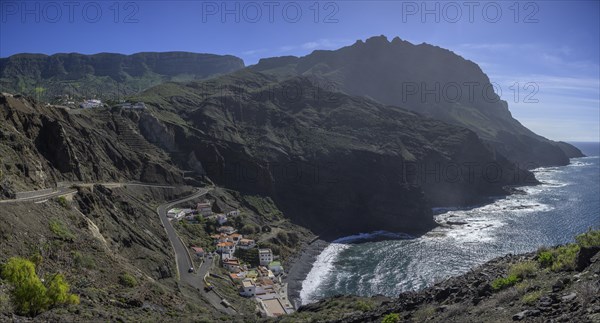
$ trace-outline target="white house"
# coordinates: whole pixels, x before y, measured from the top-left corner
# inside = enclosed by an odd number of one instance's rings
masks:
[[[274,274],[278,274],[283,272],[283,268],[280,261],[272,261],[268,266],[269,270],[271,270]]]
[[[237,233],[233,233],[229,235],[228,234],[228,238],[237,246],[242,238],[243,237],[242,234]]]
[[[239,244],[238,242],[238,247],[241,249],[247,250],[255,247],[256,245],[255,241],[251,239],[240,239]]]
[[[240,214],[240,212],[237,208],[236,210],[231,211],[227,213],[227,216],[236,216]]]
[[[233,227],[229,226],[222,226],[217,229],[218,232],[226,234],[230,234],[234,233],[235,229]]]
[[[240,263],[238,259],[236,258],[230,258],[228,259],[223,261],[223,267],[229,271],[230,272],[234,272],[240,269]]]
[[[217,214],[216,218],[218,223],[221,225],[227,222],[227,216],[224,214]]]
[[[86,100],[81,103],[80,106],[82,108],[95,108],[102,107],[102,102],[99,100],[93,99],[89,99],[91,100]]]
[[[186,215],[185,210],[177,208],[173,208],[175,209],[170,209],[167,213],[167,217],[177,219],[181,218]]]
[[[243,296],[249,297],[253,297],[254,296],[256,291],[256,287],[252,281],[253,280],[248,279],[244,279],[242,282],[242,291],[240,294]]]
[[[203,249],[204,248],[198,247],[192,247],[192,249],[194,252],[196,256],[201,258],[204,257],[205,253]]]
[[[259,262],[261,266],[266,266],[273,261],[273,254],[271,250],[272,249],[259,249]]]
[[[233,254],[235,251],[235,246],[233,242],[228,242],[230,241],[226,242],[222,242],[217,244],[217,252],[222,253],[226,253]]]
[[[206,202],[197,204],[197,209],[198,213],[204,217],[206,217],[212,215],[212,207],[209,201]]]

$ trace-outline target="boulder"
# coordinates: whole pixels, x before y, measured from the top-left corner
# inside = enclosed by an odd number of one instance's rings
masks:
[[[576,264],[576,270],[578,271],[582,271],[590,265],[591,261],[592,258],[600,251],[600,247],[581,247],[577,255]]]
[[[564,302],[569,302],[573,300],[577,297],[577,294],[573,292],[571,293],[566,295],[560,298]]]

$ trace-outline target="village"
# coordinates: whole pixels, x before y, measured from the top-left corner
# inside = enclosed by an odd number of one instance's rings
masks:
[[[46,106],[53,106],[74,109],[87,109],[110,108],[117,108],[135,110],[145,110],[147,107],[144,102],[128,102],[124,100],[120,100],[114,101],[110,100],[106,102],[99,99],[76,98],[66,94],[64,95],[57,96],[52,100],[52,104],[47,102]]]
[[[287,284],[281,282],[285,272],[278,255],[274,254],[270,248],[261,248],[253,238],[245,237],[232,226],[228,225],[232,218],[240,217],[240,211],[236,209],[223,213],[213,213],[210,201],[205,201],[188,208],[173,208],[166,213],[170,221],[184,221],[195,223],[202,219],[213,221],[217,224],[214,232],[209,232],[212,243],[211,248],[204,248],[200,246],[191,246],[190,254],[203,263],[207,261],[212,262],[216,260],[223,271],[227,272],[227,278],[210,272],[202,273],[205,287],[205,291],[212,291],[216,287],[206,280],[209,275],[229,280],[230,284],[236,288],[240,296],[253,299],[257,304],[257,308],[261,315],[267,317],[276,317],[294,312],[294,308],[288,298],[287,293]],[[190,268],[190,272],[194,272],[195,268]]]

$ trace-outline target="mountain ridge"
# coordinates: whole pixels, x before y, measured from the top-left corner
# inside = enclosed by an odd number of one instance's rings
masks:
[[[571,145],[559,144],[534,133],[512,117],[507,102],[502,100],[494,93],[489,93],[492,86],[489,78],[477,64],[458,55],[447,49],[425,43],[416,45],[396,37],[390,43],[385,36],[375,36],[363,41],[359,40],[352,45],[335,50],[317,50],[308,55],[300,57],[289,56],[261,59],[257,64],[249,66],[248,69],[285,78],[294,75],[313,75],[327,80],[341,91],[352,95],[367,96],[382,103],[398,106],[447,122],[463,126],[472,130],[489,143],[500,153],[526,168],[568,164],[569,158],[584,156],[579,150]],[[457,89],[458,96],[451,97],[448,93],[449,88]],[[481,88],[481,94],[471,96],[476,86]]]
[[[100,53],[89,55],[74,53],[59,53],[51,55],[26,53],[13,55],[6,58],[0,58],[0,90],[4,92],[21,93],[38,96],[42,94],[48,101],[59,95],[67,94],[84,97],[96,97],[115,100],[166,81],[203,79],[237,70],[245,66],[243,60],[231,55],[204,54],[178,51],[171,52],[142,52],[129,55],[113,53]]]

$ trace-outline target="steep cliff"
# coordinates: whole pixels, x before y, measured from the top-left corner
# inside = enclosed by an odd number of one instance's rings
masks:
[[[283,57],[263,59],[249,69],[285,78],[295,75],[318,77],[326,81],[326,86],[353,95],[366,96],[385,104],[400,106],[433,118],[468,128],[474,131],[497,151],[524,168],[568,164],[570,157],[584,156],[578,149],[568,144],[553,142],[532,132],[512,117],[507,104],[494,93],[490,80],[477,64],[463,58],[448,50],[428,44],[414,45],[397,37],[390,42],[383,36],[369,38],[364,42],[359,40],[354,45],[331,51],[318,50],[304,57]]]
[[[369,99],[322,90],[313,78],[295,77],[282,81],[272,76],[248,71],[242,71],[208,81],[161,85],[143,93],[138,99],[147,102],[167,127],[155,141],[164,148],[178,153],[172,154],[185,170],[191,154],[201,165],[200,169],[213,181],[228,188],[271,196],[282,210],[298,223],[324,236],[336,236],[385,228],[392,231],[422,232],[434,226],[430,208],[434,205],[462,205],[472,203],[486,196],[505,193],[502,186],[536,181],[530,175],[491,150],[470,130],[440,122],[397,107],[387,106]],[[146,125],[156,130],[155,120]]]
[[[155,183],[181,183],[183,180],[179,171],[171,165],[169,157],[163,151],[146,141],[138,132],[135,114],[130,116],[119,110],[112,112],[106,109],[91,111],[79,111],[39,105],[28,99],[9,95],[0,95],[0,156],[1,162],[0,171],[3,190],[23,191],[28,189],[52,187],[61,181],[103,182],[136,180]]]

